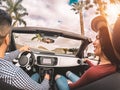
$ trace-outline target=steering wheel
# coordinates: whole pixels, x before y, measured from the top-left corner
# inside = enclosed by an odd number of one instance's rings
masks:
[[[24,51],[26,52],[23,52],[19,55],[18,60],[19,58],[18,62],[22,68],[23,67],[24,67],[28,70],[30,70],[32,66],[33,66],[35,61],[35,57],[33,53],[34,52],[28,51]]]

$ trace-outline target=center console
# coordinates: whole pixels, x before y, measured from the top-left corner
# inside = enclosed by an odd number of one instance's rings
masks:
[[[58,61],[57,57],[53,57],[45,56],[37,56],[37,64],[40,65],[44,65],[55,66],[56,65]]]
[[[51,88],[52,87],[54,82],[54,68],[49,68],[43,67],[39,67],[39,72],[41,76],[41,78],[45,79],[44,78],[44,77],[47,72],[50,76],[50,81],[49,79],[50,83]],[[41,79],[41,81],[42,81],[42,80]]]

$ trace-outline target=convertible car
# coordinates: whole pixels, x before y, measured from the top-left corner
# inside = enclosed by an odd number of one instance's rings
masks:
[[[82,36],[79,34],[74,33],[66,31],[56,29],[39,27],[15,27],[12,29],[11,36],[11,40],[10,45],[7,51],[8,53],[17,49],[18,49],[23,46],[26,45],[30,46],[31,52],[24,52],[22,53],[15,59],[13,61],[14,64],[20,67],[30,76],[36,72],[40,74],[41,78],[39,81],[39,83],[42,81],[45,74],[45,73],[49,73],[51,78],[50,81],[50,90],[58,90],[55,82],[54,78],[56,74],[60,74],[65,76],[66,72],[68,70],[73,72],[79,76],[81,76],[88,67],[89,66],[82,61],[86,56],[85,55],[85,50],[88,45],[92,42],[90,38]],[[77,90],[120,90],[120,73],[118,72],[103,78],[87,85],[83,87],[79,87],[75,89]],[[9,88],[16,88],[9,85],[3,83],[1,84],[0,85],[0,90],[6,89],[7,87],[7,90],[15,90]],[[18,90],[17,87],[16,90]]]

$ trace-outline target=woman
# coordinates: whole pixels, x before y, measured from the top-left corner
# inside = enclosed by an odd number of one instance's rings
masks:
[[[59,75],[58,74],[55,78],[57,85],[59,89],[60,90],[68,90],[72,89],[74,90],[75,88],[83,86],[92,82],[106,76],[111,74],[115,72],[116,72],[119,62],[114,52],[114,47],[113,49],[111,41],[110,38],[111,40],[109,33],[108,27],[107,26],[107,22],[105,18],[101,16],[96,16],[98,17],[95,17],[92,21],[91,25],[93,30],[97,32],[98,33],[96,37],[96,39],[93,43],[95,49],[94,50],[94,54],[97,56],[99,56],[100,60],[99,64],[95,66],[94,65],[90,65],[92,66],[87,70],[85,72],[79,79],[75,79],[77,80],[71,83],[68,83],[66,78],[63,76]],[[74,77],[71,76],[73,81],[73,79]],[[69,76],[68,73],[67,76]]]

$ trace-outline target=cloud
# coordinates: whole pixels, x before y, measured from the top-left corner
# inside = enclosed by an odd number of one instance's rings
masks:
[[[80,25],[79,14],[74,14],[76,13],[72,10],[72,8],[73,7],[68,4],[68,0],[30,0],[32,1],[28,0],[23,0],[23,4],[26,9],[27,7],[27,10],[29,14],[29,15],[25,17],[26,22],[27,20],[27,25],[30,26],[35,26],[46,27],[60,29],[76,33],[80,33]],[[95,34],[91,32],[90,26],[90,22],[91,18],[95,15],[94,13],[94,9],[89,9],[91,10],[85,11],[83,12],[84,16],[84,25],[86,36],[90,36],[93,37],[94,35]],[[62,42],[61,40],[60,44]]]
[[[78,13],[77,16],[74,11],[71,10],[72,7],[68,5],[68,1],[66,0],[49,0],[51,1],[47,0],[34,0],[30,1],[28,0],[24,0],[23,3],[24,7],[26,7],[29,14],[29,15],[25,17],[26,22],[27,20],[27,25],[30,26],[38,26],[49,27],[53,28],[64,29],[62,30],[67,29],[68,31],[75,32],[80,32],[79,29],[79,17]]]

